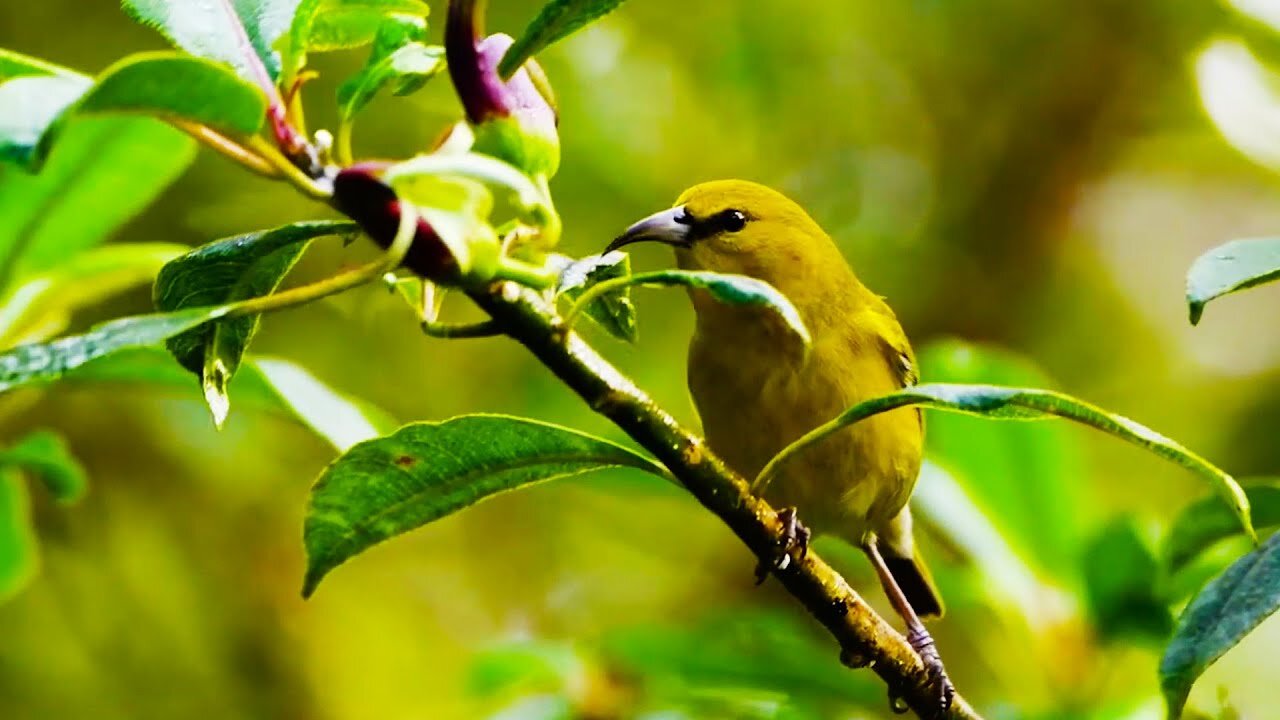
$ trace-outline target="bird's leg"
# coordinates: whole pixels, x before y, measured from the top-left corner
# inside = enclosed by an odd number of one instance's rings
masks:
[[[776,516],[783,527],[783,534],[776,553],[768,558],[761,558],[755,572],[757,585],[763,583],[771,569],[785,570],[795,561],[803,560],[806,556],[811,536],[810,530],[800,523],[794,506],[777,511]]]
[[[906,639],[922,660],[933,684],[937,686],[940,696],[939,715],[943,715],[949,710],[955,694],[955,689],[948,676],[934,642],[931,636],[891,574],[878,548],[876,537],[872,536],[863,544],[862,549],[869,558],[878,575],[888,599],[905,623],[907,631]]]

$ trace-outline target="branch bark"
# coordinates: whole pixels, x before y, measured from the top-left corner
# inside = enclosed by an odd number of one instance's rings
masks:
[[[783,530],[772,507],[750,493],[747,482],[727,468],[697,436],[684,429],[641,390],[575,334],[566,331],[553,306],[535,292],[507,281],[469,294],[509,336],[522,344],[595,410],[610,419],[638,443],[654,454],[703,505],[718,516],[759,557],[771,557],[782,542]],[[790,564],[786,570],[773,572],[787,590],[826,628],[841,646],[841,661],[852,667],[869,667],[888,684],[890,697],[900,697],[921,719],[982,720],[958,693],[948,713],[938,714],[938,695],[921,661],[902,636],[870,608],[843,578],[811,550],[803,561]]]

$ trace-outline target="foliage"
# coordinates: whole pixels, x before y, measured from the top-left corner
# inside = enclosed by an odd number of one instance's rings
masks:
[[[485,34],[483,3],[457,0],[467,22],[446,27],[446,48],[426,44],[428,5],[420,0],[124,0],[127,14],[163,35],[177,50],[128,54],[94,76],[0,49],[0,333],[0,391],[5,399],[97,386],[121,395],[157,393],[190,398],[199,387],[220,428],[232,403],[303,423],[339,453],[314,484],[305,517],[305,596],[331,571],[373,546],[458,513],[492,496],[601,469],[630,468],[669,478],[669,470],[642,453],[577,429],[509,415],[475,414],[400,426],[387,412],[329,387],[298,362],[253,352],[262,314],[314,302],[403,265],[458,298],[500,287],[535,290],[566,335],[583,314],[615,338],[638,342],[632,287],[679,286],[726,303],[762,309],[808,347],[814,340],[796,308],[779,290],[751,277],[682,270],[634,272],[625,253],[575,257],[555,252],[564,230],[549,184],[561,161],[553,93],[533,56],[622,5],[621,0],[549,0],[517,40]],[[1143,425],[1054,389],[1049,375],[1010,351],[946,340],[920,353],[925,383],[848,409],[776,456],[757,479],[763,486],[787,460],[833,433],[897,407],[928,406],[931,443],[916,514],[957,558],[938,573],[962,612],[1001,615],[1015,606],[1022,622],[1005,624],[1044,668],[1056,661],[1044,637],[1081,637],[1102,670],[1126,644],[1165,644],[1158,685],[1129,688],[1115,704],[1126,709],[1163,693],[1171,718],[1181,713],[1196,678],[1278,608],[1275,536],[1240,557],[1233,542],[1280,525],[1280,496],[1271,480],[1240,485],[1222,469]],[[654,717],[819,717],[878,706],[882,694],[865,674],[851,676],[795,616],[764,612],[617,625],[590,642],[521,641],[485,652],[471,665],[471,690],[517,713],[615,717],[638,709]],[[299,220],[190,248],[168,242],[104,242],[118,233],[133,241],[132,220],[151,205],[173,216],[158,200],[192,162],[197,142],[349,215],[352,220]],[[1194,471],[1218,492],[1174,516],[1155,546],[1147,524],[1096,506],[1078,440],[1064,424],[985,422],[1055,417],[1093,427]],[[27,478],[43,483],[57,502],[74,502],[86,489],[85,474],[57,434],[41,430],[0,447],[0,601],[16,597],[35,577],[42,509],[27,492]],[[377,95],[410,96],[428,87],[447,67],[465,115],[419,154],[382,161],[355,153],[351,133]],[[1276,239],[1236,240],[1204,254],[1188,271],[1186,297],[1194,325],[1210,300],[1280,278]],[[381,260],[282,292],[278,288],[319,237],[352,234],[360,228],[385,247]],[[336,85],[336,132],[308,133],[303,111],[312,54],[368,47],[363,64]],[[1202,52],[1197,76],[1252,69],[1253,51],[1214,44]],[[109,299],[152,280],[156,313],[121,317]],[[774,73],[754,51],[721,57],[709,48],[709,63],[726,73]],[[359,387],[392,363],[371,347],[350,384]],[[733,17],[733,32],[768,35],[769,17]],[[1212,574],[1174,621],[1174,612],[1206,566]],[[556,486],[613,490],[602,475]],[[15,399],[0,406],[0,419],[22,416]],[[358,178],[358,197],[343,197],[341,181]],[[426,94],[401,107],[416,119]],[[481,367],[458,383],[486,385]],[[762,96],[754,107],[791,111]]]

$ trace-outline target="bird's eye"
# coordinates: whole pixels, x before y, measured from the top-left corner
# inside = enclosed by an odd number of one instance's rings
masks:
[[[747,217],[742,211],[731,209],[719,213],[716,217],[716,224],[721,230],[729,232],[736,232],[742,230],[745,226],[747,221]]]

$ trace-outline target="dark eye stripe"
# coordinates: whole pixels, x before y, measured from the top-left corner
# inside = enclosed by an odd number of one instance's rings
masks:
[[[706,218],[702,219],[693,218],[687,211],[676,218],[676,222],[684,224],[690,224],[691,228],[689,235],[692,240],[702,239],[726,232],[736,232],[742,230],[750,218],[746,213],[736,209],[728,209]]]

